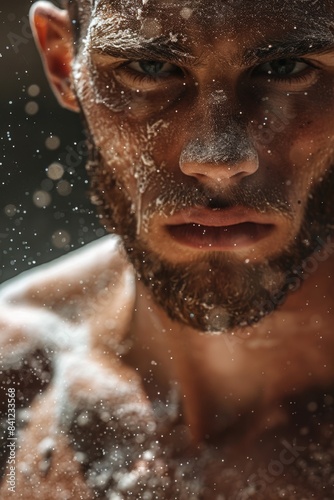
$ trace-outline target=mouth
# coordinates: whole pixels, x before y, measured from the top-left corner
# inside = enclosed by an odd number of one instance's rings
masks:
[[[182,245],[193,248],[202,250],[235,251],[245,249],[250,247],[267,237],[272,233],[275,227],[273,220],[264,214],[260,214],[252,210],[241,207],[237,207],[222,209],[214,209],[196,207],[179,212],[171,217],[170,217],[166,226],[166,230],[173,240]]]

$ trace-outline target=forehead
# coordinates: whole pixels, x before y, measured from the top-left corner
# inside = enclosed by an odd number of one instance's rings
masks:
[[[131,51],[127,54],[136,58],[136,49],[148,44],[156,46],[156,55],[167,46],[177,52],[203,58],[210,53],[215,54],[217,48],[220,52],[220,44],[224,43],[233,60],[246,64],[250,63],[258,45],[264,53],[269,47],[288,46],[292,49],[294,44],[304,45],[302,52],[307,53],[309,45],[315,49],[334,44],[334,0],[85,0],[90,3],[89,36],[90,45],[98,49],[112,48],[117,50],[125,48]]]
[[[293,19],[293,22],[328,21],[333,21],[334,0],[94,0],[90,0],[94,6],[94,14],[102,11],[105,15],[117,13],[128,17],[128,22],[138,20],[142,17],[157,17],[173,23],[188,21],[203,24],[215,25],[222,22],[241,26],[246,30],[248,24],[260,19],[262,20],[279,19],[283,22]]]
[[[304,36],[308,39],[313,38],[328,38],[333,36],[334,16],[334,0],[94,0],[89,0],[91,4],[90,24],[96,35],[100,32],[119,33],[128,31],[130,37],[137,34],[146,38],[156,38],[164,36],[182,35],[184,40],[188,40],[187,46],[195,41],[210,45],[213,40],[224,38],[232,40],[239,39],[282,39],[282,33],[298,34],[299,38]]]

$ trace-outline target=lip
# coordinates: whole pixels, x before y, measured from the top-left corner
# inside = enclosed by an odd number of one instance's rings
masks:
[[[205,249],[227,251],[235,251],[251,247],[271,234],[275,226],[272,217],[265,214],[260,214],[244,207],[239,206],[225,209],[215,209],[196,207],[181,211],[170,217],[166,226],[167,231],[172,238],[181,245],[202,250]]]

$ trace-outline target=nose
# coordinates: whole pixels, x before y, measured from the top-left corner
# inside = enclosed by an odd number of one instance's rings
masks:
[[[223,184],[226,186],[235,184],[245,177],[253,174],[258,170],[259,164],[258,155],[250,141],[245,131],[237,124],[231,124],[226,127],[224,132],[212,131],[208,138],[203,135],[190,140],[186,145],[183,150],[180,157],[180,169],[186,175],[194,177],[201,182],[210,184],[217,183]]]

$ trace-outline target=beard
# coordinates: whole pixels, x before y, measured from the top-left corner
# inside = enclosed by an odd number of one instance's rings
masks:
[[[151,292],[157,304],[163,308],[171,319],[200,331],[216,333],[230,332],[239,327],[255,324],[282,305],[290,293],[298,289],[307,278],[306,264],[311,255],[318,251],[324,250],[325,242],[334,232],[331,222],[334,211],[334,170],[331,166],[322,180],[314,187],[307,204],[302,224],[292,243],[277,256],[260,263],[242,262],[233,255],[215,251],[204,253],[187,263],[174,264],[161,257],[158,253],[151,249],[137,233],[138,221],[125,188],[109,167],[104,166],[103,161],[95,147],[91,144],[88,171],[91,178],[92,201],[97,205],[102,219],[108,231],[118,234],[122,239],[124,247],[138,277]],[[211,196],[199,187],[187,190],[184,186],[172,186],[159,193],[159,206],[165,205],[167,214],[168,199],[173,199],[172,211],[195,205],[220,208],[233,205],[231,201]],[[288,219],[294,217],[287,204],[277,202],[279,196],[277,192],[247,193],[247,190],[238,188],[229,198],[235,204],[265,212],[269,208],[284,213]]]

